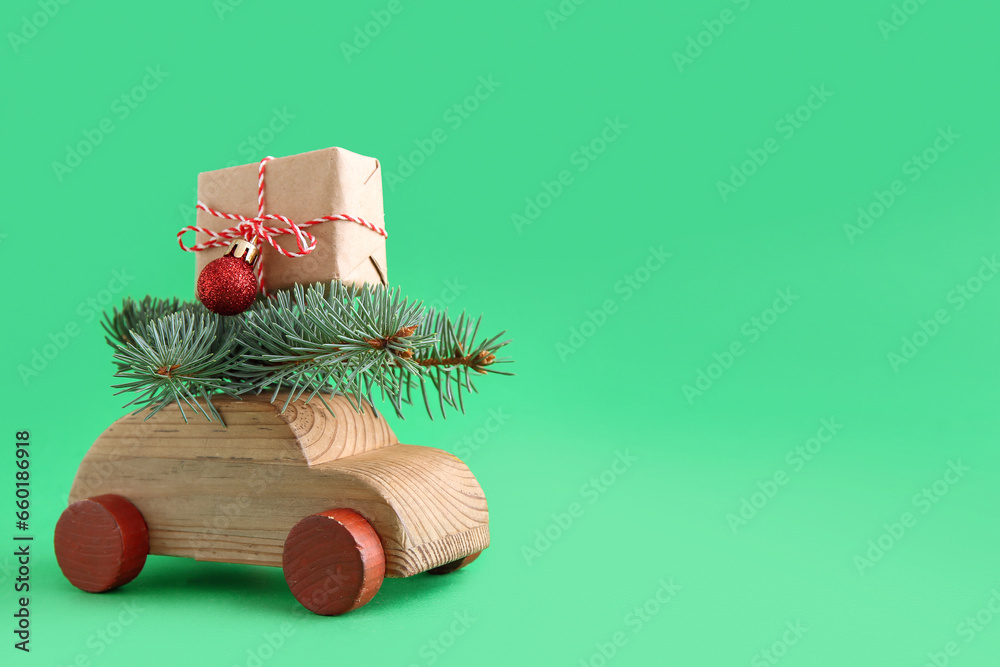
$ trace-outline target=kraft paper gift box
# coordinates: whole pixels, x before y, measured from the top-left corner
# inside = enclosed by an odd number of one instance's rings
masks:
[[[275,159],[267,163],[265,171],[265,213],[283,215],[298,224],[326,215],[345,214],[361,218],[385,229],[380,165],[377,159],[360,155],[338,147],[334,147]],[[265,242],[261,244],[261,255],[264,262],[264,287],[270,291],[289,288],[294,285],[338,280],[353,284],[388,284],[385,237],[359,224],[349,221],[326,221],[303,228],[316,237],[316,247],[310,254],[296,258],[284,257]],[[253,218],[257,216],[258,162],[198,174],[198,199],[213,210]],[[218,232],[239,223],[197,210],[197,225]],[[195,280],[206,264],[227,252],[226,246],[197,252]],[[293,234],[275,235],[278,245],[290,251],[298,250]],[[288,227],[283,221],[269,220],[265,224],[270,227]],[[199,231],[196,242],[204,243],[210,238]]]

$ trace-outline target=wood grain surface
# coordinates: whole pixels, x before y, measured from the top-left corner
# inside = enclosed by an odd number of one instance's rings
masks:
[[[149,553],[204,560],[281,566],[284,540],[294,525],[305,517],[341,507],[353,510],[374,526],[385,551],[386,577],[405,577],[459,560],[489,546],[487,501],[475,477],[457,457],[438,449],[400,444],[385,421],[370,411],[358,415],[343,396],[330,399],[335,419],[318,400],[294,403],[281,415],[281,397],[275,405],[260,396],[242,400],[221,398],[214,401],[226,424],[183,420],[176,407],[165,408],[144,423],[144,413],[120,418],[99,437],[82,462],[70,493],[70,502],[103,494],[118,494],[137,506],[149,527]]]

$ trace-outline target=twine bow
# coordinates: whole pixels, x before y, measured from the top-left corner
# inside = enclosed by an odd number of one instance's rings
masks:
[[[277,252],[286,257],[295,258],[307,255],[316,248],[316,238],[304,228],[327,221],[348,221],[361,225],[383,237],[387,237],[387,232],[382,228],[361,218],[343,214],[322,216],[299,224],[282,215],[265,213],[265,166],[274,157],[268,156],[259,162],[257,217],[249,218],[236,214],[217,211],[198,200],[196,208],[217,217],[239,222],[219,232],[193,225],[186,226],[177,233],[178,243],[183,251],[194,252],[228,245],[232,240],[242,238],[249,242],[257,244],[267,243]],[[182,237],[188,230],[209,235],[209,240],[189,247],[185,246]],[[274,238],[281,235],[291,235],[295,238],[297,250],[287,250],[279,245]],[[264,255],[260,254],[257,264],[258,283],[264,294]],[[264,224],[268,221],[281,221],[288,227],[269,227]]]

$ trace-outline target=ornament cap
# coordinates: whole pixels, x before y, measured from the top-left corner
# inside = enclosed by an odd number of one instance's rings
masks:
[[[242,259],[252,266],[253,266],[259,257],[260,253],[259,247],[253,243],[240,238],[231,243],[225,255]]]

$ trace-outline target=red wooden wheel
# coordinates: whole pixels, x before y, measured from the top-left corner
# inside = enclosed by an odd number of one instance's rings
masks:
[[[74,502],[62,514],[55,529],[54,544],[58,564],[69,582],[84,591],[96,593],[111,590],[132,581],[143,568],[149,549],[148,528],[140,512],[132,503],[120,496],[109,494]]]
[[[449,574],[470,564],[474,561],[481,555],[482,551],[478,551],[465,557],[428,570],[428,573],[440,575],[443,574]]]
[[[372,599],[381,586],[385,573],[385,561],[383,548],[376,532],[366,520],[354,511],[343,509],[336,509],[305,517],[294,526],[286,539],[282,559],[284,575],[294,597],[306,608],[320,615],[339,615],[361,607]]]

